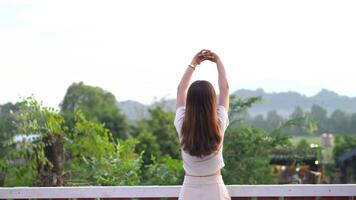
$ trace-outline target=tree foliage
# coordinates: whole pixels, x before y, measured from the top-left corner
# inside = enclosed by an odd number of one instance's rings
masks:
[[[141,121],[141,126],[143,126],[146,131],[153,134],[159,147],[160,151],[162,155],[169,155],[173,158],[177,159],[180,158],[179,143],[176,131],[173,124],[174,118],[174,113],[165,110],[165,103],[166,102],[162,101],[157,103],[154,107],[149,109],[150,117]]]
[[[43,186],[74,185],[132,185],[139,183],[140,169],[142,162],[141,155],[135,153],[135,146],[138,142],[134,139],[120,140],[115,139],[109,129],[105,128],[104,124],[91,120],[86,119],[84,115],[80,112],[76,112],[74,118],[74,125],[72,129],[67,129],[64,116],[53,108],[45,107],[33,98],[29,97],[21,103],[21,110],[18,116],[18,121],[16,129],[19,134],[33,136],[32,139],[25,139],[21,142],[17,142],[15,148],[0,162],[0,166],[6,169],[7,172],[4,185],[11,186],[28,185],[26,186],[39,185]]]
[[[6,159],[9,155],[11,149],[15,148],[13,143],[12,141],[16,133],[15,129],[16,127],[16,122],[15,113],[17,113],[19,109],[19,108],[18,104],[6,103],[8,104],[0,105],[0,150],[1,148],[0,155],[0,187],[4,185],[7,172],[6,170],[8,165],[6,161]]]
[[[69,174],[68,179],[69,184],[74,185],[80,184],[91,185],[133,185],[138,183],[139,181],[140,168],[142,163],[141,156],[134,152],[137,141],[133,139],[121,140],[114,139],[109,129],[105,128],[104,124],[100,124],[94,121],[88,121],[81,112],[76,112],[75,128],[71,133],[66,144],[67,157],[66,168]]]
[[[64,175],[63,171],[64,157],[64,152],[63,145],[65,138],[64,133],[67,129],[65,125],[63,116],[61,115],[52,108],[44,106],[32,97],[23,100],[20,104],[21,109],[18,115],[16,131],[23,136],[29,135],[34,137],[32,142],[25,141],[18,147],[23,147],[25,148],[18,151],[22,153],[15,153],[12,155],[26,155],[25,159],[23,158],[17,158],[20,163],[24,163],[33,166],[28,169],[32,170],[34,165],[36,169],[36,172],[30,172],[30,174],[36,174],[36,180],[34,185],[45,186],[59,186],[64,185]],[[27,173],[26,171],[22,171],[23,173]],[[12,160],[16,159],[13,156]]]
[[[243,122],[242,127],[237,128],[233,126],[229,126],[225,133],[224,146],[224,159],[226,164],[223,170],[224,179],[226,184],[253,184],[272,183],[276,183],[276,177],[273,176],[272,169],[269,164],[270,160],[269,156],[273,148],[288,144],[288,137],[284,135],[278,130],[271,134],[268,133],[262,129],[253,127]],[[239,119],[238,115],[250,106],[254,101],[258,101],[258,99],[253,99],[255,100],[248,99],[244,101],[242,100],[231,99],[230,104],[237,109],[232,109],[229,115],[232,120],[232,125],[236,120],[233,119]]]
[[[136,152],[142,152],[143,164],[141,168],[142,172],[141,177],[141,184],[147,185],[148,184],[179,184],[179,181],[183,179],[184,173],[180,156],[178,137],[175,129],[173,125],[174,113],[170,112],[165,109],[165,101],[161,100],[148,110],[150,115],[148,119],[144,119],[136,123],[136,125],[132,127],[132,134],[138,140],[138,144],[136,146]]]
[[[117,105],[116,97],[111,93],[102,89],[102,88],[85,85],[82,81],[78,83],[74,83],[68,88],[64,98],[61,104],[61,111],[64,115],[69,127],[72,128],[74,125],[74,121],[75,111],[80,110],[89,120],[94,120],[100,123],[104,123],[106,128],[108,128],[113,134],[115,136],[122,139],[126,139],[128,136],[128,124],[125,116],[121,112],[121,111]]]
[[[0,157],[0,186],[31,186],[38,185],[47,186],[70,185],[152,185],[181,184],[184,177],[184,171],[180,153],[178,136],[173,124],[174,113],[169,111],[164,100],[156,103],[149,108],[149,117],[129,124],[119,108],[115,98],[111,93],[99,88],[85,85],[81,82],[72,84],[68,89],[59,111],[43,105],[31,97],[15,105],[7,104],[0,106]],[[277,183],[277,178],[270,164],[272,153],[277,149],[287,152],[298,152],[300,159],[310,151],[309,144],[304,141],[294,147],[289,140],[290,135],[297,134],[310,134],[322,131],[332,131],[344,133],[350,133],[355,130],[356,115],[337,110],[329,116],[323,107],[316,105],[312,106],[310,111],[305,111],[300,107],[296,107],[289,119],[285,119],[275,111],[271,111],[265,115],[249,116],[248,109],[253,105],[261,102],[261,98],[255,97],[245,99],[231,95],[229,116],[230,125],[226,131],[224,141],[224,153],[225,166],[223,170],[225,184],[262,184]],[[336,137],[334,153],[336,157],[355,147],[354,138],[350,136]],[[15,135],[23,137],[22,141],[14,140]]]
[[[152,158],[153,162],[148,168],[146,173],[150,175],[148,178],[145,182],[145,184],[154,185],[177,185],[182,184],[184,177],[183,163],[182,160],[178,159],[174,159],[167,155],[159,160],[158,162],[155,157]]]
[[[336,159],[344,153],[347,152],[351,151],[356,148],[356,136],[348,135],[337,135],[335,139],[335,146],[333,150],[334,158]],[[338,162],[337,160],[336,163]]]

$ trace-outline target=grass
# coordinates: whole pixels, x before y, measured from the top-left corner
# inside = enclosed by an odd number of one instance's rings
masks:
[[[321,145],[321,140],[320,136],[316,136],[313,135],[309,136],[293,136],[291,139],[291,141],[293,145],[297,145],[300,141],[304,139],[309,143],[311,143]]]
[[[305,139],[308,143],[313,144],[319,144],[317,145],[321,146],[321,136],[309,135],[311,136],[293,136],[291,139],[291,141],[293,145],[297,145],[301,140]],[[322,162],[325,163],[329,163],[334,162],[333,153],[333,147],[322,147],[322,158],[323,156]]]

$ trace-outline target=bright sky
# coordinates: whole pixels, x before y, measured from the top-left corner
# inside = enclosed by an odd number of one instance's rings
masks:
[[[119,101],[130,99],[150,104],[155,98],[174,97],[179,80],[194,54],[203,48],[211,49],[219,55],[225,65],[232,91],[243,88],[253,89],[262,88],[269,92],[276,92],[293,90],[308,95],[313,95],[323,88],[333,90],[343,95],[356,96],[355,80],[356,68],[356,1],[301,0],[295,1],[280,0],[242,1],[179,0],[175,1],[159,0],[101,1],[63,1],[29,1],[0,0],[0,103],[11,101],[18,101],[20,96],[27,96],[33,94],[47,105],[57,106],[63,98],[70,83],[82,81],[87,84],[101,87],[113,93]],[[212,63],[207,62],[199,66],[193,78],[211,80],[216,87],[217,79],[216,68]]]

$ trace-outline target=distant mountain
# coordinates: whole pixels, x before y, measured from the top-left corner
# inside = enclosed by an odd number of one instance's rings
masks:
[[[154,103],[150,105],[143,104],[139,102],[131,100],[127,100],[129,101],[122,101],[117,104],[120,108],[122,112],[126,115],[128,120],[132,122],[145,118],[147,118],[150,116],[149,112],[149,108],[155,105],[157,103]],[[165,105],[167,110],[173,112],[175,111],[175,99],[165,100]]]
[[[304,110],[309,110],[313,104],[317,104],[327,109],[329,114],[335,110],[338,109],[351,113],[356,112],[356,97],[341,96],[334,92],[329,90],[324,89],[315,95],[310,97],[308,97],[297,92],[290,91],[286,92],[270,93],[266,92],[262,89],[252,90],[242,89],[234,92],[232,95],[237,95],[237,96],[246,98],[251,97],[261,96],[264,101],[260,104],[255,104],[248,110],[251,115],[265,114],[271,110],[276,110],[280,114],[286,117],[290,115],[294,110],[296,106],[300,106]],[[148,108],[154,105],[148,105],[142,104],[136,101],[125,101],[117,103],[122,110],[127,116],[130,121],[135,121],[139,119],[149,117]],[[166,100],[167,109],[171,111],[175,111],[175,99]]]
[[[136,120],[149,117],[148,106],[149,105],[141,104],[142,103],[135,101],[129,100],[127,101],[118,102],[117,106],[118,105],[123,113],[125,114],[129,121],[136,121]]]
[[[276,110],[280,114],[284,116],[289,116],[294,110],[296,106],[300,106],[304,110],[309,110],[314,103],[323,107],[327,110],[329,114],[335,110],[338,109],[342,110],[346,112],[356,112],[356,97],[341,96],[334,92],[329,90],[324,89],[315,95],[310,97],[305,96],[293,91],[286,92],[272,93],[267,93],[262,89],[253,90],[249,90],[242,89],[233,93],[233,95],[244,97],[262,96],[263,102],[260,104],[253,105],[249,110],[249,113],[253,115],[264,114],[271,110]]]

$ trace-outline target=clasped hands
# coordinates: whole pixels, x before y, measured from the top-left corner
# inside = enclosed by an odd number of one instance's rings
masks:
[[[195,55],[191,63],[195,66],[206,60],[209,60],[215,63],[216,63],[220,60],[217,54],[209,50],[205,49],[202,50]]]

